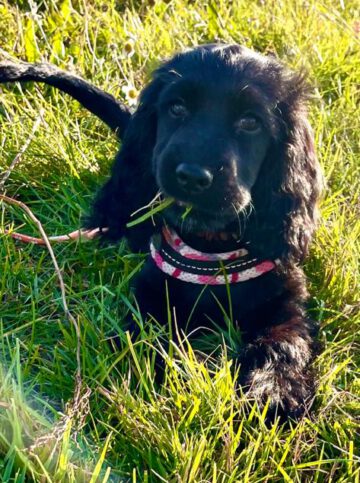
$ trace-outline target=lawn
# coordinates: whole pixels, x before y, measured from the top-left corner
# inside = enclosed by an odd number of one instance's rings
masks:
[[[140,320],[142,328],[138,341],[131,341],[121,326],[128,309],[139,318],[128,284],[141,267],[145,256],[131,254],[124,245],[100,247],[93,243],[73,242],[52,247],[65,284],[65,296],[72,319],[66,316],[59,278],[47,248],[21,244],[3,233],[9,227],[39,237],[38,227],[21,208],[0,202],[0,481],[80,482],[84,481],[187,482],[360,482],[358,417],[360,413],[359,346],[360,157],[359,152],[360,7],[356,0],[189,1],[42,0],[0,0],[0,59],[11,57],[31,61],[47,61],[74,71],[123,100],[131,100],[131,93],[141,89],[160,60],[186,47],[217,40],[240,43],[265,53],[273,52],[294,69],[304,67],[315,90],[310,110],[319,158],[324,170],[327,185],[321,205],[322,219],[306,267],[311,295],[309,314],[321,323],[320,338],[325,349],[316,362],[319,383],[313,414],[287,426],[265,427],[263,414],[235,388],[234,377],[224,349],[207,361],[199,360],[187,345],[172,348],[174,354],[168,362],[165,383],[160,387],[154,383],[154,353],[161,348],[162,331],[155,324]],[[63,234],[78,228],[98,185],[105,179],[119,143],[107,128],[70,98],[44,85],[0,85],[0,173],[5,171],[30,137],[29,145],[5,184],[6,195],[25,203],[39,219],[48,235]],[[106,339],[116,331],[121,336],[121,348],[113,353]]]

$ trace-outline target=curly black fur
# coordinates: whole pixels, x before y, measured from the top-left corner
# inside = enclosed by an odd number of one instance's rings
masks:
[[[155,71],[151,81],[141,94],[139,106],[131,118],[123,117],[118,124],[123,135],[123,143],[114,163],[111,176],[96,197],[91,214],[86,222],[86,226],[107,228],[104,238],[113,241],[126,237],[132,249],[147,251],[150,237],[160,229],[164,219],[177,230],[190,245],[207,252],[224,251],[231,248],[229,241],[223,242],[217,237],[203,237],[201,233],[235,233],[250,249],[255,256],[271,259],[279,258],[281,262],[277,269],[252,280],[231,285],[232,308],[234,319],[243,333],[244,347],[240,348],[238,358],[241,363],[240,381],[262,405],[270,397],[270,414],[295,417],[301,415],[314,392],[314,378],[310,368],[315,352],[316,325],[304,313],[307,294],[305,276],[299,265],[306,256],[316,223],[316,206],[322,182],[306,111],[308,92],[303,75],[291,72],[273,57],[266,57],[239,46],[210,44],[178,54]],[[167,325],[165,287],[167,283],[170,305],[176,308],[177,324],[183,329],[195,304],[187,330],[210,326],[209,320],[223,321],[223,315],[219,306],[228,307],[226,286],[203,287],[174,279],[159,271],[150,257],[136,280],[135,295],[144,317],[149,314]],[[154,224],[150,221],[131,228],[126,227],[132,213],[150,202],[159,190],[179,202],[166,209]],[[209,180],[210,187],[181,185],[177,172],[179,165],[184,165]],[[181,216],[183,209],[181,202],[194,207],[184,221]],[[0,65],[0,81],[10,80],[2,74]]]

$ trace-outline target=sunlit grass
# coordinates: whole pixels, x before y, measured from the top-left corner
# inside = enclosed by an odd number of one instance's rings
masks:
[[[278,55],[292,68],[306,67],[315,92],[310,113],[320,160],[324,169],[327,186],[321,206],[322,220],[306,267],[312,299],[309,314],[321,322],[320,338],[325,349],[316,362],[320,382],[313,415],[292,426],[266,428],[263,414],[236,387],[231,349],[238,335],[227,318],[228,331],[210,333],[203,339],[203,348],[210,340],[218,350],[209,356],[194,352],[185,340],[179,347],[170,345],[171,359],[163,351],[168,329],[141,319],[129,289],[129,282],[141,268],[145,256],[131,254],[123,243],[116,247],[100,247],[80,242],[53,247],[63,272],[68,302],[81,330],[81,369],[85,383],[76,412],[72,412],[76,365],[76,339],[74,327],[65,319],[58,282],[48,252],[41,247],[21,245],[0,233],[0,481],[91,481],[328,482],[359,482],[359,436],[356,418],[360,412],[359,353],[359,242],[360,238],[359,83],[360,74],[359,35],[359,8],[356,2],[281,0],[277,2],[234,1],[200,2],[171,1],[141,2],[90,1],[3,2],[0,6],[0,51],[28,61],[50,61],[66,69],[72,69],[125,101],[125,86],[140,90],[159,61],[186,47],[219,39]],[[77,229],[96,188],[107,175],[118,144],[107,128],[67,96],[42,85],[0,86],[0,172],[8,166],[27,138],[42,108],[44,118],[24,157],[6,183],[7,194],[28,203],[50,236]],[[16,208],[0,204],[1,228],[13,223],[15,229],[39,236],[29,219]],[[129,309],[140,326],[140,337],[132,343],[123,329],[124,318]],[[165,383],[161,388],[154,379],[154,352],[160,351],[166,360]],[[113,353],[109,341],[116,332],[120,337],[119,348]],[[134,56],[124,47],[128,42],[134,47]]]

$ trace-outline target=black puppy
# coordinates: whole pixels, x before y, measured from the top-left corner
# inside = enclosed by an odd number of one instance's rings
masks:
[[[143,315],[150,314],[160,322],[167,324],[166,285],[171,306],[175,307],[178,326],[189,330],[210,325],[210,319],[220,323],[224,318],[221,307],[229,307],[228,290],[230,286],[233,318],[243,333],[244,346],[240,349],[238,358],[241,364],[241,382],[261,404],[270,398],[270,410],[285,416],[299,417],[313,392],[314,382],[310,367],[315,351],[315,324],[305,315],[306,287],[304,275],[299,265],[305,259],[316,222],[316,207],[322,180],[314,149],[313,139],[306,115],[307,90],[302,76],[289,71],[273,57],[266,57],[239,46],[210,44],[178,54],[155,71],[152,81],[142,92],[137,110],[132,114],[110,96],[94,88],[84,81],[49,66],[3,63],[0,67],[0,82],[32,80],[45,82],[69,93],[118,132],[123,139],[122,147],[116,158],[110,178],[98,194],[86,224],[88,228],[104,227],[103,237],[114,242],[125,236],[133,250],[151,251],[147,262],[136,281],[135,294]],[[157,216],[155,225],[151,220],[127,229],[132,213],[149,203],[159,192],[175,201]]]

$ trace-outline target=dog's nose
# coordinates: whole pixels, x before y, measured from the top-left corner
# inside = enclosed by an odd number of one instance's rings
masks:
[[[176,169],[176,176],[178,184],[186,191],[193,193],[199,193],[207,189],[211,186],[213,180],[213,176],[211,172],[207,169],[199,166],[185,163],[181,163]]]

